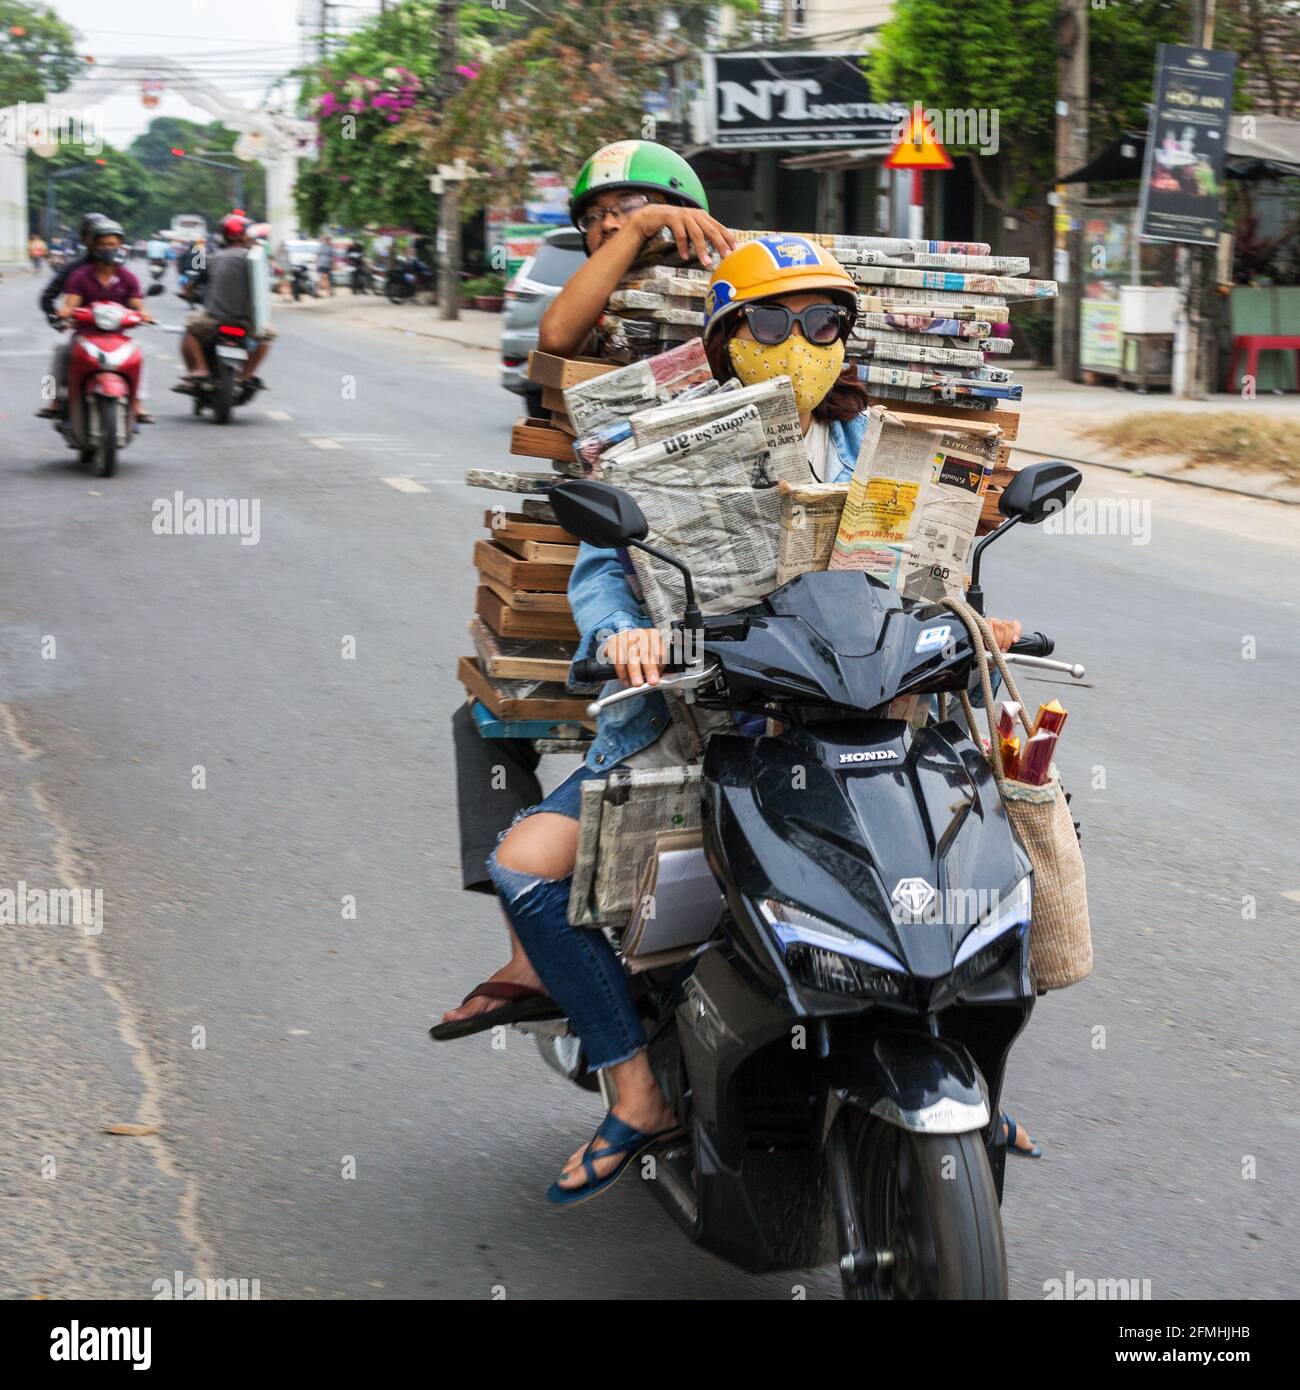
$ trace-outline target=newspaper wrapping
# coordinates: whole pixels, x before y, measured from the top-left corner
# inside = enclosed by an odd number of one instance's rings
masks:
[[[563,480],[554,472],[547,473],[471,468],[466,471],[465,481],[469,486],[516,493],[545,493]]]
[[[957,348],[927,343],[920,345],[893,342],[889,335],[881,334],[876,337],[854,342],[850,355],[857,360],[885,360],[950,366],[955,368],[978,369],[983,365],[983,354],[972,348]]]
[[[846,354],[852,358],[862,347],[883,344],[887,346],[922,346],[934,344],[936,339],[925,334],[885,329],[869,329],[864,332],[856,326],[846,346]],[[983,337],[949,341],[948,347],[960,345],[961,349],[994,355],[1007,355],[1013,350],[1013,340],[1008,337]]]
[[[588,781],[582,785],[578,848],[568,907],[568,919],[573,926],[623,926],[632,910],[645,867],[655,851],[656,834],[671,829],[697,829],[701,826],[700,766],[686,766],[640,771],[615,767],[606,779]]]
[[[853,264],[869,266],[893,266],[1018,276],[1027,275],[1030,267],[1028,258],[1011,256],[969,255],[950,253],[906,252],[892,254],[878,251],[845,252]]]
[[[800,574],[828,568],[849,487],[848,483],[792,485],[783,481],[780,485],[781,511],[776,582],[781,586]]]
[[[808,476],[805,457],[793,477],[774,460],[758,407],[751,405],[603,462],[603,477],[634,495],[648,520],[648,540],[683,561],[691,569],[698,603],[704,613],[723,613],[756,602],[775,586],[780,478],[797,481]],[[680,617],[684,604],[684,588],[679,571],[635,549],[630,554],[642,586],[644,603],[654,623],[663,626]]]
[[[869,312],[867,305],[860,302],[865,298],[883,300],[905,312],[916,312],[910,306],[944,305],[976,312],[976,316],[996,322],[1008,322],[1010,317],[1010,309],[1005,297],[997,295],[937,291],[933,289],[905,287],[883,287],[877,284],[868,284],[859,287],[860,308]],[[845,267],[852,273],[855,267]]]
[[[968,304],[953,298],[917,292],[926,297],[913,300],[902,299],[900,291],[891,291],[888,295],[875,294],[864,291],[857,294],[858,313],[899,314],[916,314],[929,317],[977,320],[993,323],[1009,323],[1010,311],[1008,306],[994,303]]]
[[[703,400],[682,396],[663,406],[640,411],[630,420],[638,446],[653,443],[704,424],[747,405],[753,405],[758,409],[772,455],[772,462],[780,477],[807,478],[807,458],[792,385],[789,378],[784,376],[743,388],[734,377],[724,386],[722,395]]]
[[[1057,296],[1057,285],[1055,281],[971,273],[879,266],[854,265],[851,276],[860,284],[894,286],[1003,296],[1010,300],[1053,298]]]
[[[919,313],[879,313],[869,312],[860,314],[854,324],[851,336],[853,340],[869,338],[874,330],[896,330],[921,335],[934,335],[965,338],[982,338],[990,335],[992,327],[989,321],[940,317]]]
[[[987,394],[980,388],[953,388],[953,399],[947,399],[935,391],[883,385],[871,385],[868,389],[868,395],[873,399],[917,405],[947,404],[959,406],[962,410],[976,414],[996,410],[998,400],[1005,398],[1000,393],[1007,388],[988,388]]]
[[[997,424],[954,421],[938,426],[932,420],[895,414],[882,406],[873,406],[846,501],[829,566],[833,569],[862,569],[914,599],[933,600],[963,593],[966,560],[979,522],[983,499],[996,457],[1001,430]]]
[[[670,399],[677,393],[712,377],[701,341],[693,340],[680,346],[564,389],[566,412],[580,436],[589,434],[601,425],[626,417],[647,406]],[[659,325],[644,325],[653,329]]]
[[[821,245],[842,261],[858,252],[876,252],[888,255],[915,254],[936,254],[989,255],[993,249],[988,243],[860,236],[836,233],[795,233],[800,237]],[[791,235],[760,230],[733,230],[732,235],[739,242],[746,242],[772,236]]]

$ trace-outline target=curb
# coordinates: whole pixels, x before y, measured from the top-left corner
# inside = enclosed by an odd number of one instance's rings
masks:
[[[1282,505],[1300,506],[1300,499],[1280,497],[1252,490],[1227,486],[1192,478],[1147,470],[1125,464],[1105,462],[1089,459],[1082,459],[1055,452],[1046,452],[1011,443],[1008,447],[1014,452],[1028,453],[1044,459],[1057,459],[1064,462],[1115,471],[1131,476],[1152,478],[1176,484],[1195,487]]]

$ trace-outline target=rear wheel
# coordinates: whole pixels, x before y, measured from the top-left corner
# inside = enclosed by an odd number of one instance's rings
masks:
[[[1007,1268],[1000,1210],[984,1144],[979,1133],[948,1135],[916,1134],[876,1119],[865,1120],[856,1147],[855,1174],[865,1247],[886,1254],[874,1275],[861,1285],[844,1279],[846,1298],[887,1300],[999,1300],[1008,1298]]]
[[[217,424],[224,424],[229,421],[235,394],[235,374],[233,369],[228,363],[218,360],[217,378],[214,384],[214,393],[212,405],[214,419]]]
[[[99,433],[95,455],[97,477],[110,477],[115,473],[117,459],[119,416],[124,407],[122,401],[112,397],[100,397],[97,402]]]

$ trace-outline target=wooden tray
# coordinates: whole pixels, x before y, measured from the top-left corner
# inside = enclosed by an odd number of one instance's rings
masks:
[[[509,589],[563,593],[567,591],[572,567],[572,563],[523,559],[493,540],[481,539],[474,544],[473,563],[480,572],[491,577]],[[576,559],[576,548],[572,548],[572,556]]]
[[[576,697],[561,693],[562,687],[552,684],[542,687],[549,693],[518,698],[505,693],[483,671],[475,658],[462,656],[458,659],[457,676],[469,694],[480,701],[498,718],[526,720],[533,719],[576,720],[586,719],[587,697]]]
[[[475,612],[484,619],[492,630],[502,637],[525,637],[577,639],[580,635],[570,613],[554,613],[517,610],[490,588],[482,586],[476,591]]]
[[[496,594],[505,604],[521,613],[544,613],[565,614],[570,613],[567,594],[551,592],[535,592],[513,589],[502,584],[493,577],[480,571],[479,578],[481,586]]]
[[[517,422],[512,428],[510,451],[512,455],[541,458],[551,460],[573,460],[572,437],[546,420],[530,418]]]

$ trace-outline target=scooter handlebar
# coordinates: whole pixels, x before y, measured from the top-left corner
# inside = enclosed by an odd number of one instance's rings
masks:
[[[1054,650],[1054,641],[1041,632],[1035,632],[1024,635],[1011,645],[1009,651],[1014,654],[1024,656],[1043,657],[1050,656]]]

